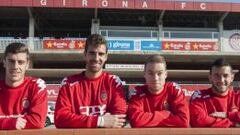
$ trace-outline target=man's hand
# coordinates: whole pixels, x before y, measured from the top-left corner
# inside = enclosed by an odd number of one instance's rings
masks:
[[[240,127],[240,123],[236,123],[235,127],[239,127],[238,128]]]
[[[104,127],[109,128],[119,128],[123,127],[126,121],[126,115],[113,115],[109,113],[105,113],[107,114],[103,115],[104,123]]]
[[[16,129],[20,130],[24,128],[25,128],[27,122],[26,119],[25,119],[21,117],[19,117],[18,119],[17,117],[16,125]]]
[[[227,113],[225,112],[215,112],[211,114],[210,115],[210,116],[220,118],[227,118]]]

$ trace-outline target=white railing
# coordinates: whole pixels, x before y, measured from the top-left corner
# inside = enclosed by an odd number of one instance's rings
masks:
[[[10,44],[11,43],[16,42],[20,42],[25,44],[31,46],[29,40],[30,39],[0,39],[0,51],[1,51],[5,50],[6,46]],[[34,49],[32,50],[41,50],[43,49],[42,44],[42,40],[38,39],[34,39],[33,42],[32,47],[29,47]]]

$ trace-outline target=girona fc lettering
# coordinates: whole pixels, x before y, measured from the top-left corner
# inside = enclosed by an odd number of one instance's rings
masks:
[[[46,6],[47,4],[47,0],[40,0],[40,3],[42,6]]]
[[[89,116],[96,116],[103,115],[106,111],[106,105],[97,105],[95,106],[80,106],[79,111],[80,109],[80,114],[86,115]]]

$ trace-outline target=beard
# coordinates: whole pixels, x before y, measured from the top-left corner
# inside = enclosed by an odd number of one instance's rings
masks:
[[[212,86],[215,92],[220,93],[218,94],[222,94],[226,92],[227,92],[231,85],[219,87],[214,84],[212,84]]]
[[[100,66],[89,65],[91,64],[87,65],[87,71],[92,73],[96,73],[101,71],[102,70],[102,66],[98,65]]]

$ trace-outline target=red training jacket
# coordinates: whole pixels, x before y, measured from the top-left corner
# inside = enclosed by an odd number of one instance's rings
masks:
[[[130,121],[132,127],[188,127],[189,123],[189,111],[187,102],[183,92],[179,86],[175,83],[166,82],[163,89],[160,94],[156,95],[151,94],[148,90],[147,85],[141,86],[137,86],[135,91],[136,91],[135,95],[131,97],[129,104],[128,114]],[[133,92],[131,91],[131,93],[135,93]]]
[[[230,89],[227,95],[225,96],[220,96],[213,93],[211,88],[207,89],[208,90],[195,91],[191,98],[190,105],[191,127],[217,127],[221,128],[226,127],[234,127],[235,125],[236,113],[238,112],[238,108],[235,103],[235,95],[234,91]],[[216,112],[226,112],[227,114],[227,118],[221,118],[211,117],[210,114]]]
[[[126,104],[124,93],[121,81],[117,76],[108,74],[109,73],[104,72],[97,78],[89,79],[84,76],[84,71],[82,73],[68,77],[63,80],[61,88],[57,99],[55,113],[55,124],[57,128],[87,128],[85,127],[96,128],[97,125],[98,116],[103,115],[108,112],[112,114],[126,114],[127,109]]]
[[[43,128],[45,123],[47,111],[47,94],[45,82],[43,80],[29,77],[25,77],[25,78],[24,82],[20,85],[16,87],[13,87],[7,86],[3,80],[0,81],[0,129],[16,129],[16,121],[18,117],[22,117],[27,120],[26,126],[25,129],[36,128]]]

